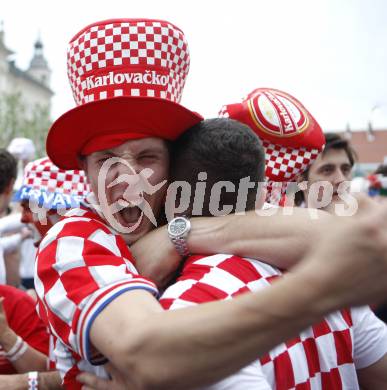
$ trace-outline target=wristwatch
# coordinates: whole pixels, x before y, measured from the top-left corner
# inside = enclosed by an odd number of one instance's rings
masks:
[[[186,239],[191,229],[191,224],[188,218],[183,216],[179,216],[171,220],[168,224],[168,233],[169,237],[174,245],[176,250],[180,255],[181,257],[185,257],[189,255],[189,252],[187,244]]]

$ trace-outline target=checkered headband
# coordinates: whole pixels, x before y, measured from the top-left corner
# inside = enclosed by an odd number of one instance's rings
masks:
[[[90,191],[90,188],[85,175],[84,171],[78,170],[63,170],[54,165],[50,159],[46,157],[28,163],[24,172],[23,185],[15,195],[14,200],[18,201],[27,200],[33,200],[38,204],[48,209],[56,209],[59,207],[66,208],[77,207]]]
[[[268,181],[268,194],[267,201],[276,204],[286,191],[287,185],[278,186],[273,184],[279,182],[286,183],[294,180],[312,164],[322,150],[325,142],[322,129],[313,117],[299,101],[287,93],[275,89],[259,88],[250,93],[241,103],[226,105],[222,107],[219,116],[232,118],[248,125],[261,138],[265,151],[266,177]]]
[[[156,20],[136,19],[113,19],[89,25],[74,37],[70,42],[68,53],[68,75],[76,104],[81,105],[88,102],[120,96],[135,96],[164,98],[177,103],[180,102],[183,89],[189,69],[190,60],[187,42],[182,31],[169,22]]]

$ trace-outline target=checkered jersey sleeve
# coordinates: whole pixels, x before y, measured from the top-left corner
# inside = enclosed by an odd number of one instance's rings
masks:
[[[166,309],[171,310],[178,309],[216,300],[226,300],[245,292],[258,290],[269,286],[274,279],[280,275],[279,271],[269,265],[252,260],[224,254],[219,254],[211,256],[191,256],[186,262],[181,275],[176,282],[164,292],[160,300],[161,305]],[[257,360],[234,374],[210,386],[200,389],[204,390],[231,390],[235,389],[252,390],[268,390],[272,389],[262,369],[261,362]]]
[[[354,359],[356,369],[359,369],[367,367],[375,363],[387,354],[387,327],[385,323],[378,318],[376,316],[368,306],[364,306],[351,309],[353,324]]]
[[[259,290],[268,286],[281,274],[280,271],[269,265],[253,260],[226,254],[217,254],[212,256],[192,256],[186,261],[181,275],[175,283],[165,290],[160,300],[161,305],[166,309],[176,309],[212,301],[223,300],[230,299],[242,293]]]
[[[35,275],[35,283],[39,301],[39,314],[47,323],[52,333],[65,345],[72,351],[92,364],[96,365],[105,363],[106,359],[93,349],[89,340],[89,334],[92,323],[102,310],[113,300],[126,291],[137,289],[143,289],[157,296],[157,289],[153,283],[137,275],[130,252],[121,237],[112,234],[106,226],[92,219],[81,217],[69,217],[64,219],[53,226],[42,241],[37,256]]]

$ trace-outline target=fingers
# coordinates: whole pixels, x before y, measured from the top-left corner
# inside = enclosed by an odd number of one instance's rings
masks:
[[[82,388],[84,390],[108,390],[110,382],[112,382],[110,380],[99,378],[91,373],[83,372],[77,376],[77,381],[84,385]]]
[[[352,195],[356,200],[358,204],[358,208],[360,212],[361,211],[367,208],[372,206],[373,202],[370,197],[363,193],[353,193]]]
[[[362,216],[366,217],[371,216],[375,217],[378,221],[382,221],[385,222],[385,218],[387,217],[387,203],[385,204],[379,204],[372,201],[369,202],[367,206],[363,208]]]
[[[381,204],[377,202],[368,196],[364,194],[354,194],[355,199],[357,203],[358,209],[358,213],[356,215],[361,218],[366,217],[366,218],[371,216],[377,219],[378,223],[382,222],[384,217],[384,223],[387,224],[386,219],[387,221],[387,203]]]

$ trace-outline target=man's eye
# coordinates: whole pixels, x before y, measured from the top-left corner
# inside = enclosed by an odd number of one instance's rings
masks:
[[[325,167],[327,168],[323,168],[322,171],[323,174],[330,174],[332,171],[333,170],[329,167]]]
[[[139,156],[138,160],[142,162],[147,161],[152,161],[156,159],[156,156],[154,155],[142,155],[140,156]]]

